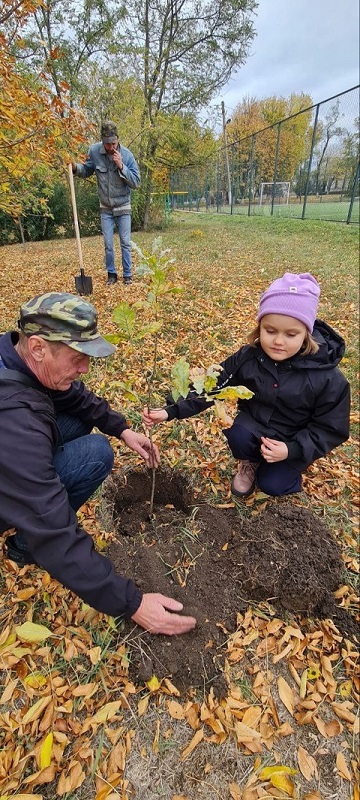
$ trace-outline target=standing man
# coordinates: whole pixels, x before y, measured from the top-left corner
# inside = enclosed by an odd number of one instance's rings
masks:
[[[115,617],[124,616],[154,633],[179,634],[194,628],[195,618],[180,615],[182,604],[159,593],[142,593],[132,580],[116,573],[111,561],[96,551],[92,539],[78,522],[76,512],[111,472],[114,455],[106,434],[117,438],[143,457],[148,466],[156,467],[160,461],[157,449],[145,435],[130,429],[123,415],[113,410],[106,401],[86,388],[80,377],[88,371],[90,358],[108,357],[116,348],[101,336],[97,328],[97,314],[94,306],[74,295],[65,293],[45,293],[23,304],[20,310],[19,331],[10,331],[0,337],[0,534],[13,527],[17,532],[8,537],[5,544],[5,555],[20,565],[35,563],[97,610]],[[95,427],[102,433],[90,433]]]
[[[107,285],[114,285],[117,281],[117,271],[115,266],[114,247],[114,222],[119,235],[122,258],[123,280],[124,284],[130,284],[132,280],[131,255],[130,245],[131,235],[131,190],[140,187],[140,175],[138,166],[131,151],[120,144],[116,124],[111,121],[105,121],[101,127],[101,141],[91,146],[84,164],[78,163],[72,163],[73,174],[86,179],[95,172],[96,176],[100,206],[101,225],[104,240],[105,254],[105,265],[107,272]]]

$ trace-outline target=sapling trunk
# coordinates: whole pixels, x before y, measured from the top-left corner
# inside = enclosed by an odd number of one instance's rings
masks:
[[[154,350],[153,365],[151,373],[147,377],[147,385],[148,391],[147,400],[149,410],[152,406],[152,381],[154,377],[156,368],[157,354],[158,335],[156,332],[154,340]],[[153,517],[153,511],[155,490],[156,476],[156,469],[152,466],[152,480],[150,500],[149,517],[151,520]],[[148,435],[150,440],[152,452],[153,452],[153,447],[152,432],[150,428]]]

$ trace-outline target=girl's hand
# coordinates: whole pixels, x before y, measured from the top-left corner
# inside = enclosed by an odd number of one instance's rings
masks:
[[[266,437],[261,437],[261,441],[262,443],[260,449],[263,458],[269,463],[273,463],[285,460],[288,456],[288,449],[287,445],[283,442]]]
[[[150,428],[159,423],[168,420],[168,414],[165,409],[158,408],[156,409],[150,409],[146,406],[143,410],[143,416],[142,421],[144,425],[148,428]]]

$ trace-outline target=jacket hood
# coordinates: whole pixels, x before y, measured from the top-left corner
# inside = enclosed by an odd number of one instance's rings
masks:
[[[316,319],[312,336],[319,346],[318,353],[306,356],[296,355],[291,361],[293,367],[297,369],[327,369],[337,367],[343,357],[345,350],[345,341],[333,328],[323,321]]]

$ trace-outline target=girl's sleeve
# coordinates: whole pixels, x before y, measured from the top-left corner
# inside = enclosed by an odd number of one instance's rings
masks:
[[[307,465],[322,457],[347,440],[349,436],[350,392],[349,383],[340,372],[335,376],[333,372],[330,378],[325,384],[321,392],[317,397],[314,411],[308,425],[297,433],[292,442],[300,448],[303,459]],[[291,461],[293,456],[290,442],[289,455]]]

